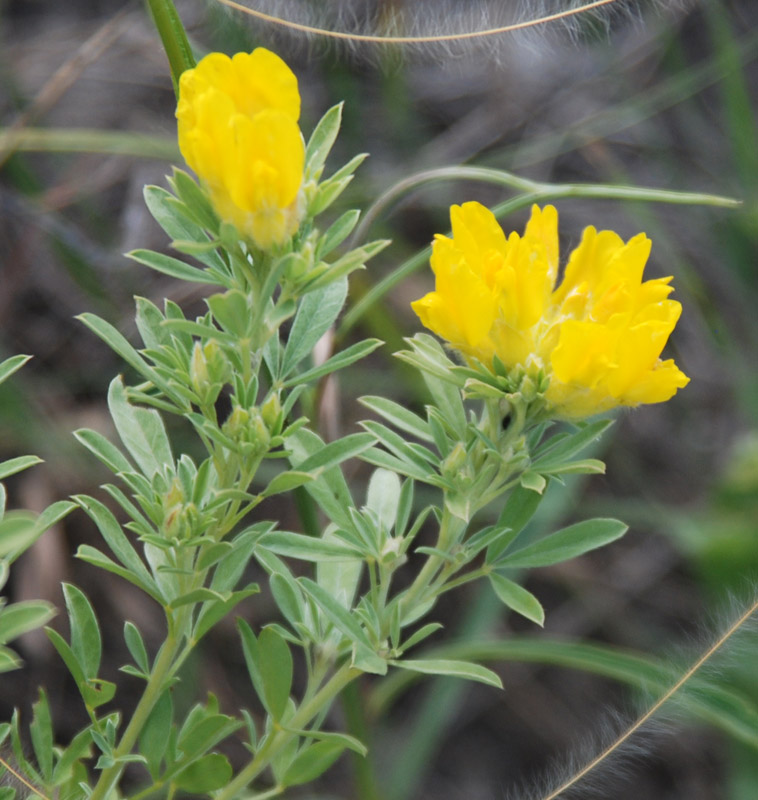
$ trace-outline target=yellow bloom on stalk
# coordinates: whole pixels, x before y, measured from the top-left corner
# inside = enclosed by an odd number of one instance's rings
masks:
[[[251,53],[238,53],[231,58],[221,53],[212,53],[181,75],[177,110],[179,147],[187,163],[207,186],[215,209],[221,219],[233,224],[242,235],[248,237],[262,250],[284,243],[296,230],[302,216],[302,188],[305,148],[299,127],[300,101],[297,79],[282,59],[264,48],[257,48]]]
[[[586,227],[579,245],[571,254],[561,284],[556,288],[559,265],[557,209],[534,206],[523,236],[513,232],[507,238],[491,211],[475,201],[451,207],[452,238],[437,234],[430,262],[436,278],[436,289],[411,305],[423,324],[464,354],[491,366],[495,354],[509,369],[520,366],[532,373],[543,369],[550,382],[545,396],[555,416],[578,420],[615,407],[666,401],[690,381],[671,360],[660,360],[660,354],[681,313],[681,304],[669,299],[671,277],[642,281],[651,243],[643,233],[625,243],[615,232]]]

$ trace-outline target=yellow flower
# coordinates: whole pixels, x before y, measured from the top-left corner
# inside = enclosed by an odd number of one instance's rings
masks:
[[[238,53],[231,58],[221,53],[211,53],[200,61],[195,68],[183,73],[180,80],[180,94],[177,110],[179,147],[186,161],[207,186],[219,218],[233,224],[242,235],[248,237],[262,250],[285,243],[297,229],[303,212],[302,188],[305,148],[299,127],[300,101],[297,79],[288,66],[275,54],[263,48],[258,48],[251,53]]]
[[[476,202],[451,207],[452,238],[436,235],[430,262],[436,278],[435,290],[411,305],[424,324],[465,355],[490,366],[495,355],[510,369],[520,366],[532,374],[542,369],[550,382],[545,396],[554,415],[577,420],[612,408],[665,401],[690,381],[671,360],[661,361],[660,354],[681,313],[681,304],[668,298],[671,278],[641,281],[651,242],[643,233],[625,243],[615,232],[586,227],[579,245],[570,256],[562,282],[555,288],[558,275],[558,217],[555,207],[534,207],[523,236],[512,232],[507,238],[490,210]]]

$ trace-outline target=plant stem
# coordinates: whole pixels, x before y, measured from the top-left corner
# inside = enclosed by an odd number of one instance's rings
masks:
[[[444,559],[440,556],[432,554],[428,557],[426,562],[411,585],[402,596],[401,600],[402,606],[401,619],[405,614],[415,603],[424,601],[426,592],[440,568],[444,563]],[[445,504],[436,548],[445,551],[453,542],[460,531],[460,527],[466,525],[463,521],[455,518]]]
[[[303,704],[288,722],[288,730],[281,729],[271,733],[253,758],[224,789],[215,796],[214,800],[230,800],[251,783],[268,765],[271,761],[290,741],[294,737],[298,736],[297,731],[304,729],[318,713],[327,707],[339,692],[362,673],[361,669],[354,668],[347,661],[314,696]]]
[[[118,759],[129,754],[161,693],[165,687],[165,682],[170,673],[174,658],[180,646],[181,639],[171,629],[155,663],[144,692],[124,733],[113,755]],[[122,773],[124,765],[117,763],[103,771],[91,795],[89,800],[104,800],[110,797]]]

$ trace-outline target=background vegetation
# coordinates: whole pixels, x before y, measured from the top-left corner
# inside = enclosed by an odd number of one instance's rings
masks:
[[[345,119],[335,164],[358,151],[370,152],[345,204],[364,207],[411,172],[462,163],[493,166],[549,182],[616,182],[738,196],[745,202],[739,211],[568,199],[558,203],[565,254],[586,224],[613,228],[627,238],[642,229],[654,240],[651,277],[671,274],[685,311],[670,351],[693,382],[670,403],[622,415],[605,445],[609,474],[548,498],[546,514],[569,521],[574,513],[613,513],[633,525],[624,541],[564,566],[534,572],[529,585],[546,603],[548,633],[627,646],[687,663],[720,627],[729,593],[745,598],[758,572],[758,316],[758,9],[751,1],[637,4],[630,15],[610,14],[470,45],[445,48],[345,48],[234,17],[213,3],[186,1],[178,5],[198,52],[270,46],[286,57],[301,80],[306,132],[333,101],[345,99]],[[174,141],[174,97],[164,55],[142,5],[104,0],[70,0],[66,4],[7,0],[0,7],[0,277],[0,356],[31,353],[35,360],[0,391],[0,459],[35,452],[48,463],[7,482],[13,504],[39,510],[70,493],[93,492],[105,476],[69,434],[83,425],[109,432],[104,390],[122,364],[72,317],[88,309],[110,320],[128,336],[134,331],[132,295],[170,297],[190,310],[202,300],[119,255],[136,246],[161,249],[166,243],[141,202],[142,185],[159,182],[179,156]],[[543,771],[551,759],[619,724],[607,718],[616,709],[632,717],[645,703],[606,679],[563,668],[518,662],[498,664],[506,691],[439,681],[402,695],[379,726],[372,715],[384,699],[367,684],[361,687],[367,730],[376,755],[374,778],[345,757],[322,783],[323,797],[365,797],[368,784],[385,800],[491,798]],[[754,800],[758,781],[755,750],[679,717],[639,739],[647,752],[626,783],[605,784],[600,796]],[[411,407],[424,403],[423,387],[389,354],[419,326],[407,305],[430,287],[425,267],[392,289],[381,304],[359,306],[335,333],[339,341],[358,334],[380,336],[388,345],[319,398],[323,434],[349,430],[361,412],[354,397],[383,389]],[[100,618],[119,620],[103,635],[115,668],[124,651],[120,619],[132,618],[146,634],[160,634],[144,600],[71,558],[77,546],[97,535],[81,513],[47,535],[20,561],[8,589],[13,600],[40,596],[62,606],[60,581],[73,578],[94,599]],[[506,196],[499,187],[438,181],[404,197],[375,219],[371,236],[391,236],[395,242],[351,285],[352,306],[447,225],[447,206],[470,198],[494,205]],[[40,683],[47,686],[63,740],[81,721],[67,678],[45,636],[34,633],[20,643],[27,667],[0,677],[0,718],[7,719],[15,705],[26,715]],[[238,693],[244,666],[232,625],[218,630],[194,665],[194,680],[231,708],[251,703]],[[484,591],[447,607],[448,628],[475,639],[527,624],[503,618],[502,607]],[[333,23],[383,30],[402,21],[403,2],[340,2]],[[755,634],[747,630],[713,678],[757,696]],[[427,0],[429,31],[475,25],[475,17],[451,17],[450,5]],[[273,613],[264,596],[240,607],[253,626]],[[517,215],[505,227],[521,228],[525,217]],[[493,4],[481,3],[491,22]]]

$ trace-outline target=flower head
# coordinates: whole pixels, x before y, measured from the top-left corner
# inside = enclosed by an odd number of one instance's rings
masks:
[[[554,415],[575,420],[616,407],[666,401],[690,381],[670,359],[662,361],[659,356],[681,313],[681,304],[668,298],[671,278],[642,281],[651,241],[642,233],[625,242],[614,232],[586,228],[578,247],[571,253],[562,282],[556,287],[558,272],[558,219],[555,207],[534,207],[523,236],[512,232],[507,238],[491,211],[477,202],[451,207],[452,238],[436,235],[430,262],[436,278],[436,289],[411,305],[425,326],[444,338],[465,356],[491,366],[496,355],[509,370],[519,366],[529,372],[542,370],[550,381],[545,397]]]
[[[231,58],[221,53],[211,53],[181,76],[177,112],[179,145],[185,160],[207,186],[216,211],[222,220],[232,223],[242,235],[249,237],[261,250],[284,243],[297,230],[302,214],[301,189],[304,165],[304,142],[299,128],[300,100],[297,79],[288,66],[276,54],[258,47],[251,53],[238,53]]]

